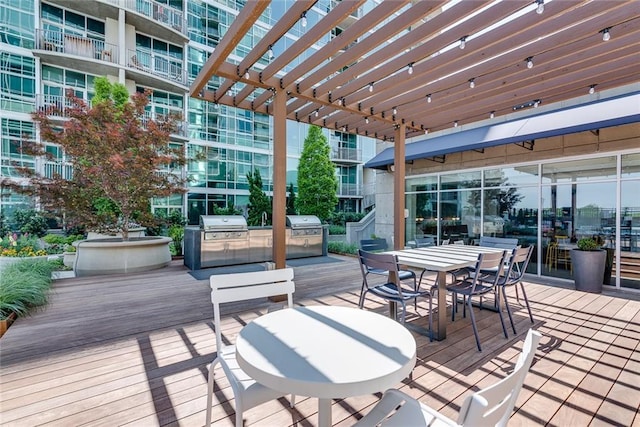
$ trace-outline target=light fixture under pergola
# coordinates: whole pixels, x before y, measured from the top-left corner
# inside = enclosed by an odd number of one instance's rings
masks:
[[[364,0],[340,1],[318,21],[303,28],[299,22],[317,2],[309,0],[295,1],[242,61],[233,61],[233,49],[270,4],[265,0],[251,0],[246,3],[193,83],[191,96],[225,105],[271,114],[274,93],[281,91],[287,94],[286,115],[289,119],[384,140],[394,140],[397,125],[405,124],[407,137],[424,135],[424,130],[436,131],[450,127],[455,120],[461,125],[511,112],[513,105],[526,103],[534,99],[544,99],[547,104],[584,95],[586,87],[597,84],[598,90],[609,89],[638,81],[637,65],[640,61],[640,9],[635,1],[547,1],[542,14],[536,13],[538,2],[529,0],[451,2],[435,0],[414,1],[404,0],[382,1],[366,13],[362,13]],[[270,53],[285,34],[294,27],[302,30],[301,37],[285,50],[273,57]],[[214,75],[221,77],[219,87],[209,91],[206,86]],[[327,43],[321,42],[338,26],[342,30]],[[299,59],[313,46],[320,48],[304,61]],[[523,58],[535,58],[535,67],[529,68]],[[602,32],[605,28],[611,37],[603,43]],[[465,41],[465,50],[458,49],[461,40]],[[257,62],[266,58],[267,66]]]

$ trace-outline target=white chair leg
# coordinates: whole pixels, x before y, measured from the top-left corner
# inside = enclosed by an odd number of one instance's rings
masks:
[[[243,427],[243,414],[240,405],[237,404],[237,401],[236,404],[236,412],[235,419],[236,419],[235,423],[236,427]]]
[[[290,408],[294,408],[295,406],[295,396],[293,393],[290,398]]]
[[[208,384],[206,414],[206,421],[205,423],[206,427],[210,427],[211,423],[212,407],[212,403],[214,383],[214,368],[218,361],[217,357],[211,364],[209,369],[208,376]]]

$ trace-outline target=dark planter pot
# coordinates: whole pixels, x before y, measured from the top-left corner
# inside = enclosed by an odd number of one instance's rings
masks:
[[[603,279],[605,271],[606,257],[607,254],[605,250],[585,251],[575,249],[571,251],[571,255],[573,274],[576,290],[595,293],[602,293]]]

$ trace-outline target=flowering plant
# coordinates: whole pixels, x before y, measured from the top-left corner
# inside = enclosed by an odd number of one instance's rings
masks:
[[[0,256],[7,257],[25,257],[42,256],[47,255],[47,251],[40,248],[40,247],[37,237],[26,234],[19,236],[15,233],[9,233],[4,238],[0,238]]]

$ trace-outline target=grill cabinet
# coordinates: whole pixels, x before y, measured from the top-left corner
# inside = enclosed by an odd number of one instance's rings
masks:
[[[311,215],[286,215],[286,224],[287,228],[286,233],[286,251],[288,259],[315,256],[322,256],[323,237],[322,226],[321,222],[317,216]]]
[[[202,215],[200,218],[201,239],[200,244],[200,268],[245,263],[249,262],[249,232],[245,218],[239,215]]]

